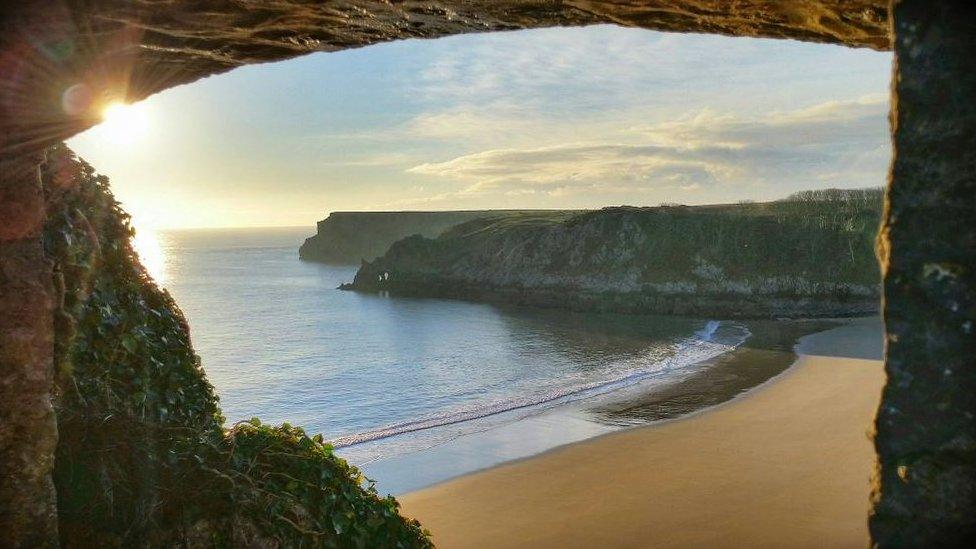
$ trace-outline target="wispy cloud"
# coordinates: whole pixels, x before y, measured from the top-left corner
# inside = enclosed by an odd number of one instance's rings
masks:
[[[683,148],[652,145],[605,144],[568,144],[554,147],[492,150],[466,155],[444,162],[423,164],[410,168],[407,172],[476,181],[486,187],[490,184],[514,180],[540,185],[609,178],[623,180],[646,179],[658,175],[670,179],[690,173],[701,176],[707,167],[707,159],[724,153],[718,149],[695,147]]]
[[[547,107],[560,91],[572,91],[564,98],[575,113],[588,107],[604,110],[610,103],[621,107],[633,102],[646,103],[653,90],[670,88],[677,83],[691,87],[696,81],[721,79],[742,68],[743,50],[729,51],[715,47],[723,39],[703,35],[683,36],[607,26],[590,28],[583,32],[567,32],[563,29],[545,29],[496,36],[480,35],[465,38],[465,48],[443,48],[412,84],[416,92],[433,103],[458,103],[483,104],[516,99],[524,106]],[[687,68],[703,59],[709,59],[710,72],[691,76]],[[738,63],[722,63],[723,59]]]
[[[751,118],[707,109],[653,125],[631,127],[615,134],[612,141],[595,136],[593,140],[540,147],[488,149],[437,162],[420,163],[408,169],[407,173],[444,178],[465,183],[458,195],[497,193],[508,195],[539,193],[562,194],[595,190],[633,192],[669,189],[695,190],[720,185],[809,186],[828,179],[844,186],[879,185],[887,160],[888,140],[885,96],[870,96],[852,100],[826,102],[790,111],[782,111]]]
[[[327,159],[320,161],[323,165],[335,168],[340,167],[348,167],[352,168],[361,167],[399,167],[408,166],[412,163],[416,162],[416,155],[411,154],[404,152],[397,152],[389,152],[369,153],[345,156],[338,159]]]
[[[707,108],[696,113],[654,125],[633,127],[632,131],[639,133],[656,143],[688,144],[705,143],[711,144],[722,143],[732,146],[743,146],[769,144],[779,147],[828,146],[839,143],[863,145],[876,145],[887,141],[887,127],[886,116],[888,108],[887,95],[870,95],[850,100],[833,100],[790,111],[774,111],[762,116],[749,118],[731,113],[719,113]]]

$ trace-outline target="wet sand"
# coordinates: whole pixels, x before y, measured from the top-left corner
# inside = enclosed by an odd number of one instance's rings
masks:
[[[417,518],[432,532],[438,547],[865,547],[868,542],[866,519],[869,506],[869,478],[875,456],[867,435],[884,379],[879,353],[880,324],[872,318],[802,338],[796,364],[780,376],[734,400],[689,417],[606,435],[400,496],[404,514]]]

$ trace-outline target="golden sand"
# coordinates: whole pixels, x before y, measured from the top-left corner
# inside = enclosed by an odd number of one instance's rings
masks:
[[[834,342],[851,338],[850,328],[844,327],[809,337],[795,365],[784,374],[738,399],[688,418],[604,436],[463,477],[400,497],[405,515],[419,519],[432,533],[440,548],[573,547],[868,547],[869,478],[875,458],[868,434],[884,380],[881,361],[829,356]]]

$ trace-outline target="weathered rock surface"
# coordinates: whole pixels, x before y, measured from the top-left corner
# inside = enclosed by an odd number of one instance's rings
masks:
[[[0,304],[0,526],[0,546],[17,545],[36,547],[56,546],[57,542],[57,518],[54,487],[51,478],[57,441],[57,431],[51,395],[53,383],[53,312],[55,305],[53,296],[51,262],[44,254],[41,238],[45,215],[45,202],[37,167],[39,155],[14,160],[0,161]]]
[[[897,97],[893,112],[895,154],[881,246],[885,273],[886,367],[888,378],[876,422],[876,445],[879,461],[876,502],[870,523],[873,540],[881,547],[972,547],[976,541],[976,102],[976,6],[966,2],[929,2],[914,0],[895,3],[897,65],[894,80]]]
[[[164,89],[247,64],[284,59],[316,51],[335,51],[406,38],[432,38],[463,33],[606,23],[677,32],[699,32],[795,39],[883,49],[888,49],[887,2],[880,0],[827,0],[792,2],[773,0],[564,0],[465,0],[391,1],[369,0],[245,2],[226,0],[199,2],[134,2],[123,0],[28,0],[4,5],[0,21],[0,69],[3,75],[0,97],[0,156],[51,145],[95,123],[103,104],[114,99],[137,100]]]

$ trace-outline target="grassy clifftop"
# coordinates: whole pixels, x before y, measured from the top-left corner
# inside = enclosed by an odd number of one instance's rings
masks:
[[[548,306],[641,312],[735,316],[809,316],[871,313],[876,307],[880,277],[873,247],[882,203],[880,190],[807,192],[777,202],[690,207],[677,205],[650,208],[618,207],[586,212],[539,212],[481,218],[455,226],[434,239],[415,236],[396,242],[384,256],[363,266],[348,289],[512,301]]]
[[[428,237],[436,237],[445,230],[461,223],[484,217],[522,213],[518,211],[494,210],[470,210],[472,211],[412,212],[334,212],[317,224],[317,233],[305,241],[299,250],[300,259],[336,264],[359,264],[361,260],[369,260],[383,255],[392,243],[405,237],[417,234]]]

